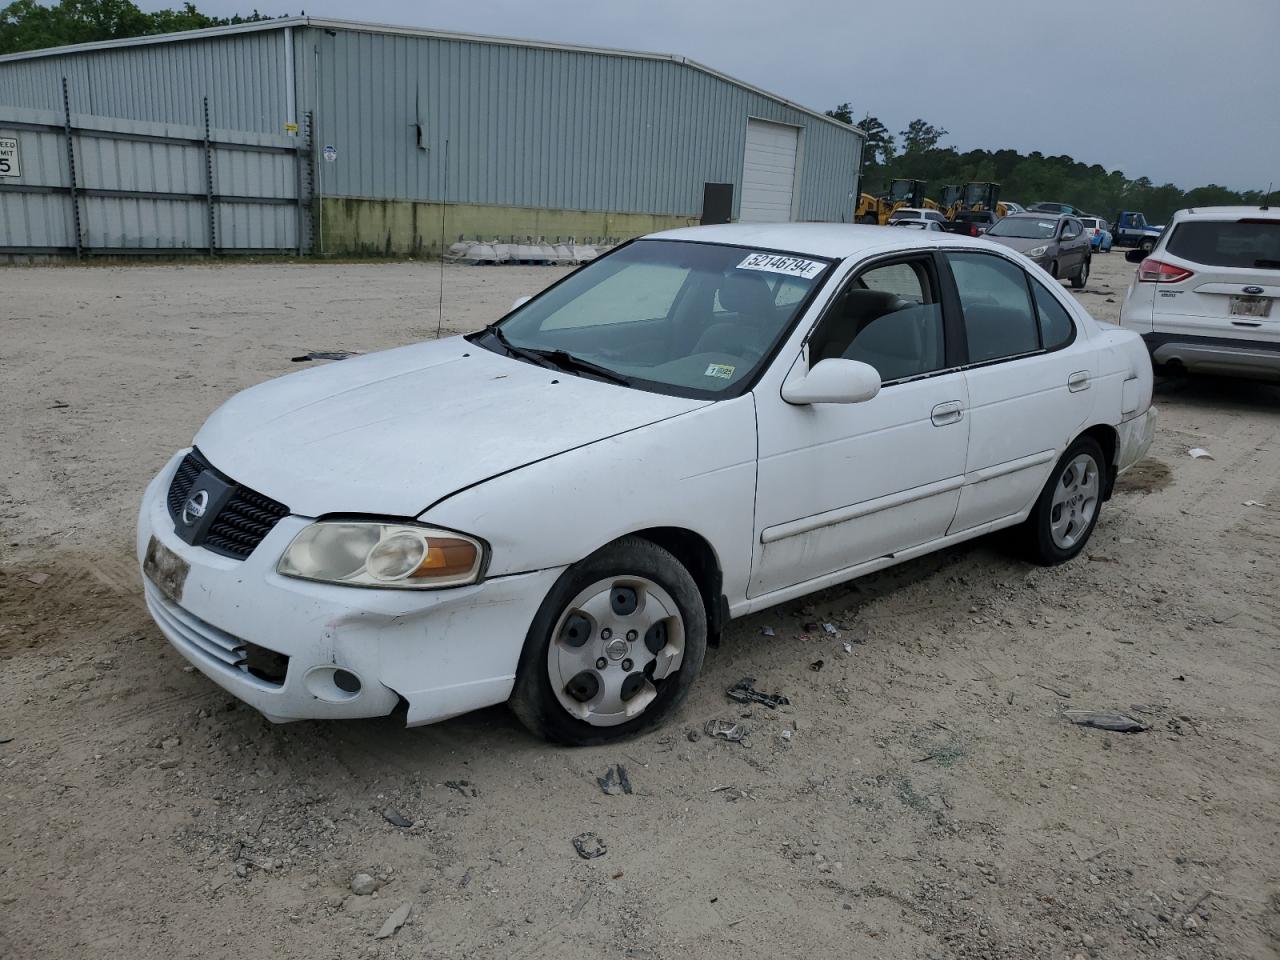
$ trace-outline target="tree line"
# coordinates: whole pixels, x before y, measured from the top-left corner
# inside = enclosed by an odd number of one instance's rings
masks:
[[[937,200],[943,186],[977,181],[1001,183],[1001,198],[1027,204],[1042,201],[1064,202],[1109,219],[1121,210],[1143,210],[1149,222],[1164,223],[1180,208],[1211,205],[1261,204],[1266,194],[1261,190],[1236,191],[1213,183],[1186,191],[1172,183],[1157,185],[1145,176],[1130,180],[1122,171],[1108,171],[1099,164],[1087,164],[1066,155],[1046,156],[1036,150],[1024,155],[1013,149],[960,151],[941,142],[949,131],[918,118],[894,137],[879,119],[867,113],[857,124],[867,133],[861,190],[873,193],[884,190],[893,178],[910,178],[928,181],[926,195]],[[843,103],[826,114],[849,124],[856,123],[849,103]]]
[[[202,13],[189,1],[179,8],[145,12],[129,0],[62,0],[50,5],[31,0],[14,0],[0,10],[0,55],[65,45],[120,39],[271,19],[255,11],[247,16],[217,17]]]

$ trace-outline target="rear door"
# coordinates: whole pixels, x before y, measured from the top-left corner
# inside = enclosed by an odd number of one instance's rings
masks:
[[[1095,393],[1091,386],[1096,364],[1093,350],[1058,297],[1062,288],[1050,289],[1014,263],[994,254],[956,251],[946,253],[962,313],[968,360],[966,371],[970,416],[970,431],[965,475],[957,512],[948,533],[972,530],[1013,516],[1028,508],[1040,491],[1055,461],[1091,415]]]
[[[1198,336],[1280,342],[1280,218],[1252,218],[1224,220],[1189,219],[1174,225],[1153,259],[1192,274],[1180,282],[1156,284],[1155,294],[1155,332]]]

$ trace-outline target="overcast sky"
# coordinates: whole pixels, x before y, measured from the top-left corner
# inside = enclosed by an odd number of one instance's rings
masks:
[[[1061,155],[1188,188],[1213,182],[1239,189],[1280,185],[1280,67],[1275,52],[1280,30],[1280,0],[777,0],[457,0],[429,3],[412,0],[298,0],[310,15],[681,54],[806,106],[822,110],[849,100],[859,118],[869,110],[896,133],[917,116],[951,131],[944,141],[960,149],[1005,148]],[[197,0],[198,8],[210,14],[299,12],[299,5],[273,0]],[[179,4],[142,0],[147,9]]]

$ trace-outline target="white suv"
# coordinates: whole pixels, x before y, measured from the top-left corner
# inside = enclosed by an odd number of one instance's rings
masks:
[[[1125,258],[1140,265],[1123,302],[1120,325],[1143,335],[1155,364],[1188,370],[1280,380],[1280,226],[1280,210],[1264,207],[1231,206],[1178,210],[1148,255],[1134,249]]]

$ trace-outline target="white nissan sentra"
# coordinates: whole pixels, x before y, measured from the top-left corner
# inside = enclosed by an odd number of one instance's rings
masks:
[[[574,272],[477,334],[412,345],[301,372],[248,389],[225,403],[149,485],[142,505],[137,542],[149,611],[172,644],[210,679],[274,720],[384,716],[404,701],[410,726],[507,701],[530,730],[565,744],[601,743],[651,727],[681,703],[726,621],[998,529],[1012,526],[1031,560],[1053,565],[1082,551],[1118,474],[1145,454],[1155,426],[1149,354],[1137,334],[1098,323],[1048,275],[1011,250],[982,240],[857,226],[811,224],[685,228],[641,238]]]

